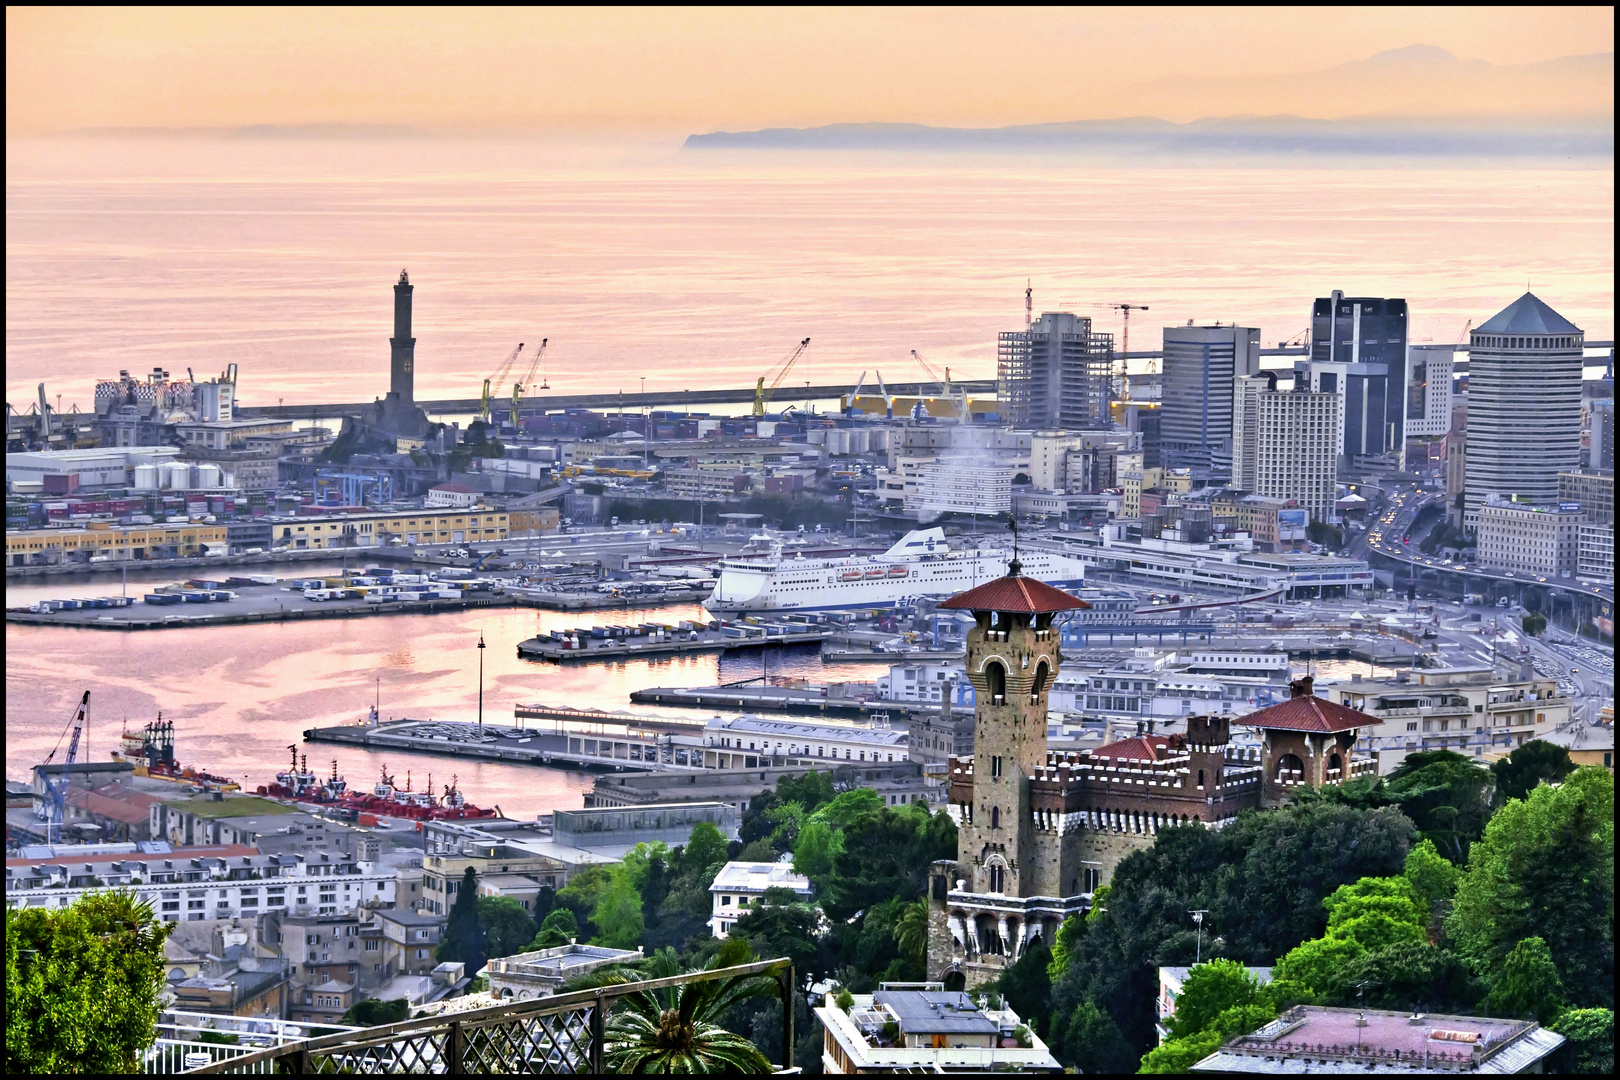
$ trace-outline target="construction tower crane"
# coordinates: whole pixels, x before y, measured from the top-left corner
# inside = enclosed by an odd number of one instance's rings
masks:
[[[534,355],[527,373],[521,382],[514,382],[512,400],[512,418],[514,429],[517,425],[522,394],[527,390],[532,389],[532,380],[544,356],[549,338],[543,338],[540,346]],[[543,386],[539,389],[549,389],[549,384]]]
[[[811,342],[807,336],[797,346],[782,362],[767,387],[766,380],[770,373],[760,376],[757,381],[752,413],[753,417],[763,417],[765,413],[765,404],[784,380],[794,364]]]
[[[86,689],[71,721],[72,733],[62,774],[54,783],[48,773],[41,773],[40,777],[46,787],[47,841],[51,838],[50,826],[54,825],[59,830],[65,819],[65,798],[71,782],[71,766],[75,763],[83,730],[87,719],[90,692]],[[49,765],[56,752],[54,748],[43,763]]]
[[[492,377],[484,380],[481,399],[480,418],[487,424],[490,420],[490,404],[492,392],[498,393],[507,375],[515,363],[524,345],[521,341]]]
[[[1120,389],[1116,397],[1122,399],[1126,396],[1125,385],[1128,372],[1127,365],[1127,359],[1129,352],[1129,318],[1131,310],[1144,311],[1149,310],[1148,305],[1135,305],[1127,303],[1109,305],[1115,310],[1121,311],[1123,315],[1123,338],[1118,375]]]

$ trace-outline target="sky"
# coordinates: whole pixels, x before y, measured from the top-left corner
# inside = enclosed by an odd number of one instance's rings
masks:
[[[865,121],[900,121],[977,126],[1146,115],[1181,121],[1238,110],[1357,116],[1359,95],[1318,85],[1304,97],[1290,79],[1421,43],[1466,60],[1516,66],[1613,48],[1613,8],[1087,8],[416,9],[7,8],[7,137],[50,134],[87,128],[337,124],[413,125],[432,129],[509,128],[680,133]],[[1441,93],[1417,107],[1448,112],[1471,103]],[[1612,112],[1612,97],[1593,107]]]

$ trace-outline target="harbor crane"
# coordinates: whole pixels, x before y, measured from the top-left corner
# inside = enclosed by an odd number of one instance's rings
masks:
[[[760,376],[756,384],[752,415],[757,418],[765,416],[765,404],[782,383],[797,360],[809,345],[811,339],[806,336],[780,364],[767,387],[766,380],[770,372]]]
[[[856,403],[861,394],[866,380],[867,372],[863,370],[851,394],[846,398],[846,402],[843,411],[845,415],[849,415],[853,413],[856,407]]]
[[[956,412],[956,417],[959,422],[966,422],[968,418],[968,406],[965,389],[958,399],[951,385],[949,367],[945,367],[945,372],[942,378],[916,350],[911,350],[911,355],[935,383],[939,383],[943,397],[951,403]]]
[[[490,406],[492,391],[498,394],[509,372],[515,363],[525,344],[520,342],[492,377],[484,380],[483,384],[479,417],[488,425],[490,419]]]
[[[540,346],[534,355],[527,373],[521,382],[514,382],[512,400],[512,421],[514,429],[517,427],[521,398],[525,391],[535,389],[532,385],[533,378],[543,359],[549,338],[543,338]],[[543,385],[538,389],[549,390],[549,384],[545,382],[542,374]]]
[[[62,774],[54,783],[48,773],[41,772],[40,778],[45,787],[46,804],[47,842],[51,837],[51,827],[55,826],[58,832],[65,821],[65,798],[71,782],[72,766],[76,760],[82,734],[87,721],[90,692],[86,689],[70,722],[72,731]],[[42,764],[49,765],[57,752],[54,748]]]

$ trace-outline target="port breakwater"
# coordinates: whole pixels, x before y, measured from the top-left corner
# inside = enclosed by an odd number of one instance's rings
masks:
[[[550,638],[531,638],[519,643],[517,650],[519,658],[564,663],[593,662],[611,662],[630,659],[712,652],[722,653],[773,646],[820,646],[831,634],[825,628],[774,634],[739,637],[716,631],[698,631],[696,638],[672,634],[666,639],[611,638],[603,639],[580,637],[580,648],[563,648],[562,643]]]
[[[686,764],[689,754],[672,746],[667,735],[628,724],[621,731],[547,731],[503,724],[479,724],[462,721],[423,721],[404,719],[372,725],[349,725],[306,729],[302,735],[306,742],[342,744],[374,750],[394,750],[439,756],[548,767],[599,769],[614,771],[696,771],[698,767]]]

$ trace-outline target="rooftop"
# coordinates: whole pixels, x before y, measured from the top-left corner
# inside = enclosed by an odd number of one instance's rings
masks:
[[[1049,613],[1091,607],[1084,600],[1030,577],[1010,573],[939,603],[939,608],[981,611],[1001,611],[1026,614]]]
[[[1123,761],[1161,761],[1166,759],[1169,742],[1166,736],[1137,736],[1098,747],[1092,751],[1093,755]]]
[[[1196,1071],[1289,1072],[1429,1072],[1459,1069],[1489,1073],[1527,1072],[1565,1039],[1528,1021],[1465,1016],[1409,1014],[1389,1011],[1303,1006],[1294,1009],[1256,1031],[1235,1039],[1192,1067]]]
[[[1244,716],[1233,721],[1242,725],[1271,730],[1290,730],[1322,733],[1343,731],[1382,724],[1382,720],[1376,716],[1312,695],[1312,679],[1308,677],[1290,685],[1295,695],[1288,700]]]
[[[710,892],[763,890],[775,887],[791,889],[802,894],[810,893],[810,883],[808,877],[793,872],[791,862],[748,862],[735,861],[727,863],[717,875],[710,887]]]
[[[873,994],[873,1004],[887,1007],[894,1015],[903,1034],[970,1034],[999,1035],[999,1025],[987,1016],[966,993],[954,991],[879,990]]]
[[[1473,333],[1572,334],[1582,334],[1581,330],[1560,315],[1532,293],[1527,292],[1492,318],[1474,329]]]
[[[706,728],[805,739],[836,739],[848,742],[874,743],[883,746],[898,746],[907,740],[906,728],[872,727],[821,721],[800,721],[769,719],[756,716],[745,715],[732,718],[717,718],[707,723]]]
[[[292,814],[300,812],[295,807],[268,799],[251,796],[239,796],[225,795],[216,799],[213,793],[204,793],[187,798],[164,799],[164,803],[173,808],[205,818],[239,818]]]

